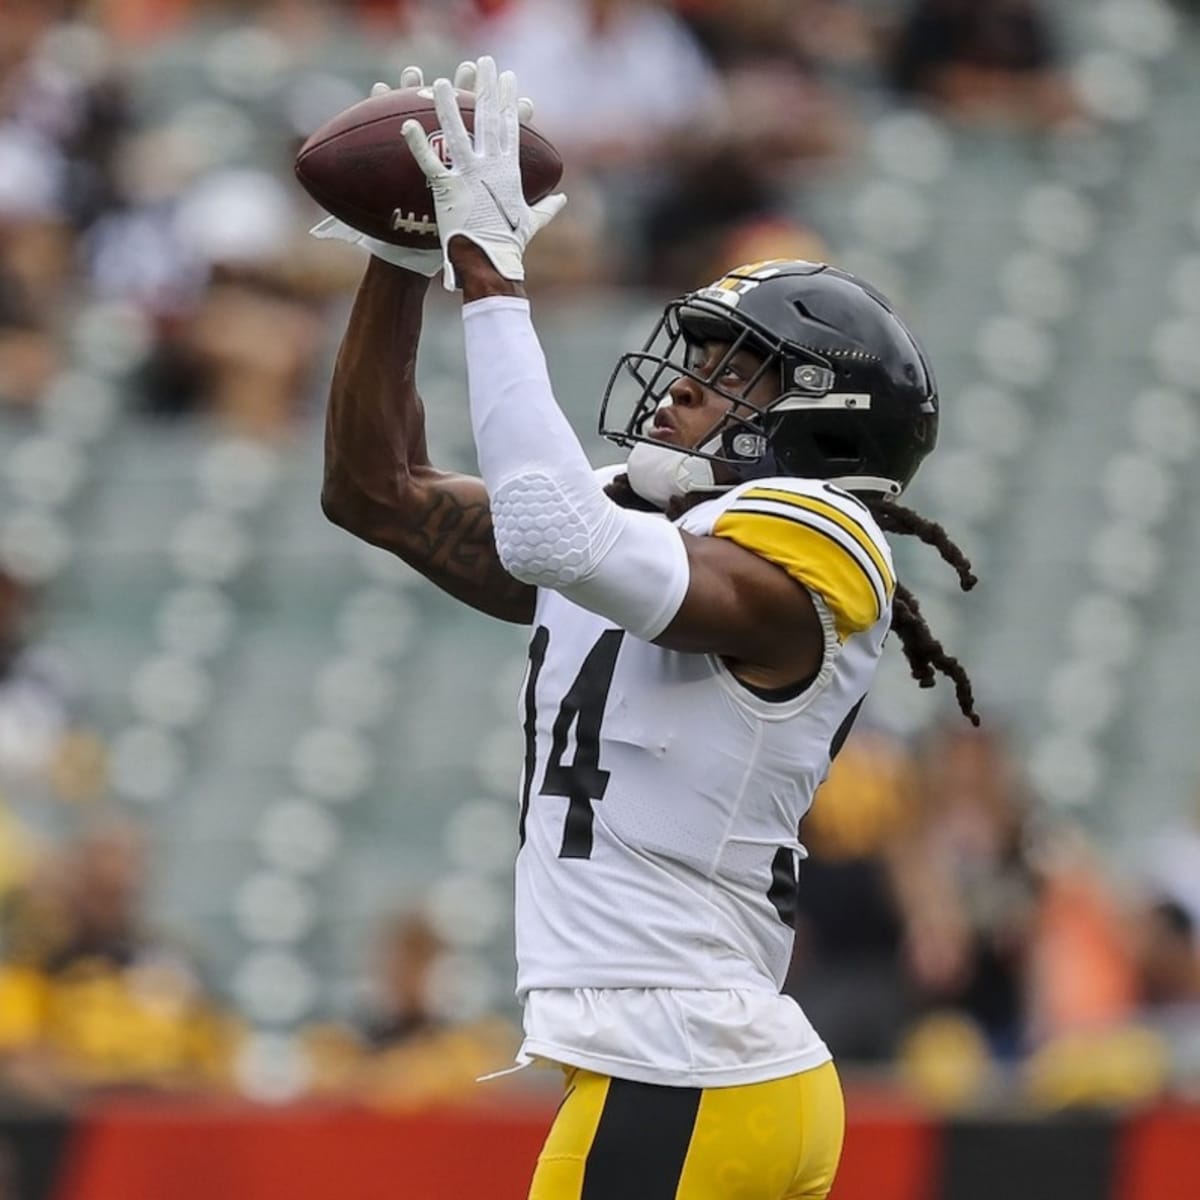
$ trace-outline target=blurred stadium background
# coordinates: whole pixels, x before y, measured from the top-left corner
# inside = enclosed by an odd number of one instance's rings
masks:
[[[930,349],[943,392],[942,441],[910,495],[966,548],[982,581],[968,597],[930,550],[898,546],[899,563],[937,633],[971,672],[986,724],[970,733],[944,687],[921,692],[894,653],[809,823],[793,990],[837,1051],[852,1095],[963,1126],[1000,1114],[1026,1131],[1073,1130],[1044,1161],[1087,1161],[1091,1191],[1042,1171],[1025,1195],[1200,1196],[1197,1162],[1140,1193],[1092,1126],[1193,1101],[1200,1086],[1200,481],[1200,16],[1184,0],[244,0],[3,0],[0,9],[0,1094],[15,1116],[96,1113],[118,1096],[207,1095],[272,1107],[335,1102],[409,1117],[427,1103],[478,1102],[474,1076],[507,1066],[516,1035],[509,900],[523,633],[462,611],[401,565],[329,526],[319,510],[323,393],[363,256],[306,235],[319,214],[291,178],[291,157],[308,132],[412,61],[431,77],[484,50],[514,69],[567,162],[568,210],[533,248],[530,292],[560,399],[598,463],[615,455],[594,433],[598,400],[618,352],[644,339],[664,298],[745,260],[820,257],[865,275],[896,299]],[[435,462],[473,468],[456,302],[439,292],[430,299],[420,371]],[[954,1183],[843,1180],[834,1197],[991,1196],[971,1172],[994,1158],[962,1141]],[[65,1156],[54,1133],[35,1156],[4,1127],[0,1163],[33,1196]],[[488,1087],[533,1104],[543,1125],[556,1081],[529,1072]],[[150,1196],[128,1183],[79,1195]],[[389,1195],[442,1196],[431,1183]]]

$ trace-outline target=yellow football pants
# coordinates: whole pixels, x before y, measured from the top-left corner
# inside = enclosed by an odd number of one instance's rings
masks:
[[[694,1089],[635,1083],[573,1068],[567,1069],[565,1095],[539,1156],[528,1200],[823,1200],[831,1188],[841,1152],[844,1132],[844,1105],[840,1082],[832,1062],[815,1069],[767,1082],[720,1088]]]

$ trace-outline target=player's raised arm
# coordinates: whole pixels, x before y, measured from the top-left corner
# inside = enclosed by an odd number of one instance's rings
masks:
[[[450,164],[435,153],[418,122],[407,122],[403,131],[434,192],[440,234],[446,251],[445,281],[463,287],[471,413],[480,467],[490,495],[500,560],[516,578],[557,591],[644,639],[685,651],[718,653],[757,667],[782,671],[787,683],[810,674],[820,655],[823,631],[807,593],[771,563],[737,545],[690,537],[657,516],[620,509],[601,490],[577,440],[551,393],[547,372],[521,289],[524,246],[561,207],[563,197],[551,197],[531,206],[523,196],[516,152],[515,80],[486,58],[480,60],[474,137],[465,129],[450,83],[440,79],[433,88]]]
[[[399,556],[449,594],[490,615],[519,624],[532,619],[534,591],[505,572],[497,556],[488,496],[480,479],[435,469],[428,460],[423,407],[415,385],[415,360],[427,280],[373,258],[361,285],[335,367],[327,414],[322,508],[330,520],[354,535]]]
[[[498,560],[487,493],[480,479],[435,469],[428,459],[423,406],[415,382],[416,356],[429,277],[441,267],[441,250],[411,250],[373,242],[331,218],[317,227],[316,236],[339,238],[363,245],[373,252],[337,356],[327,412],[322,508],[331,521],[364,540],[401,557],[446,592],[491,616],[524,624],[532,619],[535,590],[509,576]],[[420,86],[419,70],[408,68],[400,81],[404,87]]]

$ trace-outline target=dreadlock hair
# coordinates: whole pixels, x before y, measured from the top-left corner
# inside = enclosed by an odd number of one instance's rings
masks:
[[[962,713],[977,727],[982,723],[974,707],[973,687],[965,669],[956,658],[948,653],[930,629],[912,592],[897,582],[893,606],[892,626],[900,640],[912,674],[922,688],[934,688],[937,670],[953,681],[957,700]],[[859,496],[884,532],[912,535],[936,549],[944,561],[956,570],[962,590],[969,591],[978,583],[970,562],[941,525],[889,499]],[[622,507],[654,512],[659,509],[641,498],[633,489],[625,473],[614,477],[604,489],[609,498]],[[675,517],[687,504],[677,500],[667,514]]]
[[[605,493],[614,503],[623,508],[649,512],[655,512],[659,511],[655,506],[636,493],[629,482],[628,474],[622,473],[615,476],[603,489]]]
[[[975,710],[972,684],[966,671],[957,659],[948,653],[930,629],[912,592],[897,582],[893,607],[892,626],[900,640],[912,674],[922,689],[935,686],[935,671],[939,671],[953,682],[959,707],[975,727],[980,726],[980,718]],[[910,535],[935,548],[946,563],[955,569],[963,592],[971,590],[977,582],[969,560],[940,524],[924,517],[890,499],[862,497],[883,532]]]

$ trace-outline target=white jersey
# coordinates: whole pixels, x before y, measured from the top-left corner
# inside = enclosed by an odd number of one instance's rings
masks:
[[[800,821],[870,685],[890,622],[894,572],[887,542],[864,506],[826,483],[772,478],[747,484],[688,510],[676,523],[687,533],[728,537],[778,564],[811,591],[825,630],[825,651],[819,673],[800,693],[781,698],[757,693],[738,681],[716,656],[670,651],[645,642],[550,590],[539,591],[521,712],[526,738],[516,879],[517,991],[526,1008],[525,1053],[645,1082],[698,1086],[753,1082],[820,1065],[829,1055],[794,1001],[780,995],[792,949]]]

